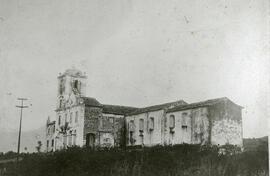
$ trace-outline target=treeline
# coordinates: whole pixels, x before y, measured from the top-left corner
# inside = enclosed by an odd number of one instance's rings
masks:
[[[5,175],[14,175],[29,176],[264,176],[268,175],[268,151],[243,151],[239,148],[234,146],[228,145],[220,147],[218,146],[208,146],[192,145],[182,144],[184,145],[166,146],[158,146],[150,148],[137,148],[122,150],[116,148],[110,149],[102,149],[80,148],[76,147],[52,153],[44,153],[22,154],[22,158],[17,167],[16,163],[8,163],[0,164],[0,168],[5,168]]]
[[[264,151],[268,151],[268,136],[264,136],[266,137],[256,138],[249,138],[243,139],[243,144],[245,151],[256,151],[260,150]]]

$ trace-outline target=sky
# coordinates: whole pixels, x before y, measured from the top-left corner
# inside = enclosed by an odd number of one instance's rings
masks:
[[[140,107],[168,102],[182,99],[189,103],[220,97],[227,97],[243,107],[243,123],[244,137],[259,137],[267,135],[269,113],[267,109],[270,105],[267,100],[269,95],[269,72],[268,49],[268,4],[267,0],[206,0],[202,1],[178,0],[66,0],[0,0],[0,78],[1,82],[0,91],[0,129],[5,132],[18,130],[19,120],[19,109],[14,106],[21,104],[17,97],[25,97],[29,99],[25,103],[30,107],[23,110],[23,132],[39,128],[44,125],[49,115],[54,120],[56,104],[57,82],[57,76],[69,68],[75,67],[87,73],[87,95],[96,98],[100,103],[126,105]]]

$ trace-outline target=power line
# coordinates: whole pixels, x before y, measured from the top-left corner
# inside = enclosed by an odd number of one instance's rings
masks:
[[[19,132],[18,141],[17,156],[17,162],[18,164],[20,149],[20,144],[21,136],[21,132],[22,118],[23,108],[28,108],[28,106],[24,106],[24,101],[28,100],[26,99],[28,98],[20,98],[16,99],[21,101],[21,105],[20,106],[16,106],[16,107],[21,109],[20,112],[20,119]]]

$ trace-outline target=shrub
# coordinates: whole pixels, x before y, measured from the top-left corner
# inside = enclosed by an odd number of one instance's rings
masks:
[[[133,149],[121,150],[118,148],[99,148],[95,150],[88,148],[84,148],[74,147],[51,153],[43,153],[25,154],[18,167],[18,172],[22,176],[97,176],[125,176],[129,175],[134,176],[162,176],[166,175],[171,176],[185,176],[189,175],[200,176],[244,176],[255,175],[264,176],[268,175],[268,151],[250,151],[242,152],[239,148],[230,145],[218,147],[219,146],[204,145],[206,146],[182,144],[184,145],[147,147]],[[0,167],[6,167],[9,175],[15,175],[16,163],[9,163]]]

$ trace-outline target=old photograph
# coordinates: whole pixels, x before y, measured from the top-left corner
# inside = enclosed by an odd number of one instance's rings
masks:
[[[270,106],[269,10],[270,4],[265,0],[124,0],[0,0],[0,176],[269,176],[269,147],[268,143]]]

